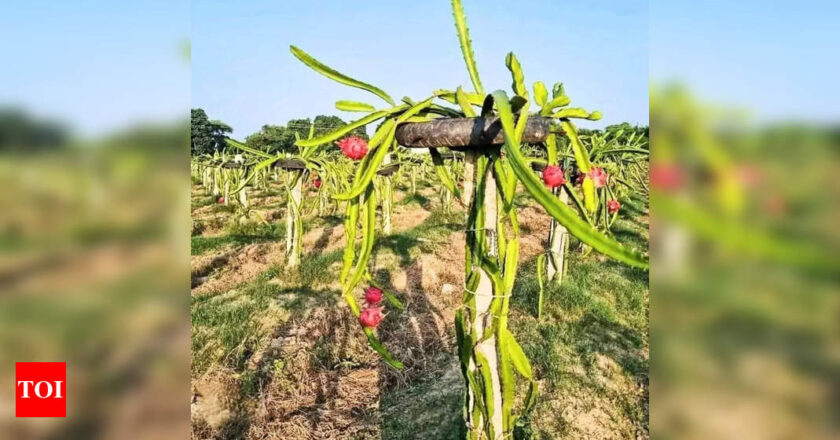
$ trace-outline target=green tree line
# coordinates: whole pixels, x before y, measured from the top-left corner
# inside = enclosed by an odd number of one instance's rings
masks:
[[[296,140],[295,133],[302,138],[307,138],[311,127],[314,122],[316,136],[326,133],[346,124],[346,122],[337,116],[319,115],[313,119],[307,118],[289,120],[285,125],[266,124],[262,126],[260,130],[245,137],[244,142],[250,146],[266,152],[293,152],[297,150],[294,144]],[[194,155],[211,154],[215,151],[225,148],[224,139],[234,132],[232,128],[224,122],[217,120],[210,120],[203,108],[191,109],[191,153]],[[354,130],[349,134],[367,139],[368,137],[363,127]]]

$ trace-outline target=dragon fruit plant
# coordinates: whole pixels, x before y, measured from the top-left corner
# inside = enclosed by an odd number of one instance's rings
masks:
[[[513,98],[502,90],[486,93],[479,77],[460,0],[453,0],[452,4],[458,37],[473,89],[437,90],[423,100],[402,99],[399,103],[386,92],[370,84],[352,78],[324,64],[297,47],[291,46],[291,54],[316,72],[342,84],[368,91],[388,104],[381,109],[367,103],[341,100],[335,104],[339,110],[363,112],[364,116],[334,131],[315,138],[297,141],[300,148],[311,148],[332,143],[356,129],[378,121],[380,125],[368,143],[366,154],[358,161],[350,189],[333,197],[346,202],[345,225],[346,242],[341,273],[342,295],[374,350],[391,366],[400,369],[404,366],[380,341],[372,324],[381,320],[379,311],[361,307],[357,297],[357,288],[363,280],[370,280],[369,267],[376,236],[377,193],[374,189],[374,178],[388,154],[398,146],[397,132],[405,127],[430,126],[463,118],[493,119],[500,122],[503,143],[489,142],[485,146],[468,149],[465,160],[464,199],[469,207],[466,222],[465,284],[462,296],[462,307],[456,312],[455,327],[459,359],[466,386],[463,404],[464,429],[468,439],[511,438],[517,418],[513,413],[515,401],[515,373],[529,381],[530,386],[522,407],[526,413],[533,407],[538,394],[537,383],[527,358],[508,327],[508,313],[519,260],[519,229],[514,194],[519,183],[560,224],[581,241],[607,256],[635,267],[648,268],[647,257],[623,246],[599,230],[586,218],[559,200],[532,169],[530,159],[523,155],[521,147],[530,120],[549,119],[558,123],[570,142],[581,170],[588,173],[590,169],[572,119],[599,119],[600,113],[567,107],[570,101],[560,84],[553,86],[551,98],[543,82],[533,83],[533,96],[526,87],[521,65],[512,52],[504,60],[513,77]],[[457,198],[461,191],[453,178],[451,166],[446,164],[435,147],[429,147],[429,152],[442,185]],[[582,182],[584,192],[594,196],[595,181],[587,175]],[[549,132],[544,142],[556,152],[556,133]],[[357,237],[360,223],[362,237]]]
[[[392,223],[391,219],[393,200],[393,184],[391,176],[384,176],[374,180],[377,194],[377,199],[381,201],[382,221],[382,230],[385,235],[390,235],[392,230]],[[368,146],[366,141],[358,137],[353,136],[339,141],[338,144],[343,154],[350,159],[356,161],[360,160],[367,154]],[[391,165],[392,153],[388,153],[382,161],[382,165]]]
[[[319,155],[317,147],[321,144],[316,144],[306,147],[300,147],[297,155],[270,154],[231,139],[226,139],[227,143],[233,147],[257,157],[260,161],[252,167],[248,176],[237,180],[236,192],[241,190],[252,181],[262,175],[263,171],[281,160],[287,160],[296,161],[302,165],[300,168],[289,168],[281,177],[286,193],[286,237],[285,242],[286,266],[290,268],[297,268],[301,262],[303,226],[302,221],[303,199],[303,183],[312,172],[320,176],[330,176],[330,168],[322,151]],[[310,128],[308,139],[314,138],[314,123]],[[295,137],[301,142],[296,132]]]
[[[257,212],[252,210],[248,198],[248,186],[240,185],[253,163],[247,158],[241,154],[231,156],[224,150],[214,152],[213,156],[207,155],[202,155],[191,160],[191,166],[195,171],[195,175],[200,175],[202,184],[207,191],[212,194],[218,204],[229,206],[233,202],[238,221],[246,221],[254,214],[261,222],[266,222]]]
[[[449,185],[442,184],[439,191],[439,195],[441,204],[445,213],[450,213],[453,204],[457,202],[466,205],[470,202],[464,198],[467,191],[463,191],[463,184],[465,172],[466,167],[463,161],[455,160],[451,160],[447,165],[448,172],[455,183],[454,188],[451,189]]]
[[[543,175],[545,184],[557,194],[562,203],[571,205],[581,217],[598,230],[609,235],[612,226],[618,217],[620,209],[618,198],[635,194],[647,198],[648,193],[647,176],[649,153],[647,138],[634,132],[626,133],[622,127],[601,133],[579,136],[577,143],[568,142],[563,151],[559,151],[556,143],[546,145],[548,157]],[[542,315],[542,294],[546,280],[561,285],[564,276],[569,246],[568,230],[560,223],[552,219],[548,237],[546,254],[537,258],[537,276],[540,292],[538,303],[538,317]],[[565,169],[569,175],[556,187],[555,175]],[[584,253],[591,249],[583,244]]]
[[[392,218],[394,202],[393,196],[396,182],[408,182],[408,186],[404,188],[413,195],[416,191],[418,177],[422,180],[432,177],[427,173],[426,160],[429,156],[413,154],[407,148],[394,148],[382,161],[382,171],[389,171],[373,180],[377,198],[380,202],[382,217],[382,231],[385,236],[390,235],[392,231]]]

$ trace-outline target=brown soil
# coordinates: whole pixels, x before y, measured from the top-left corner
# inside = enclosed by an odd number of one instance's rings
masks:
[[[438,373],[460,379],[458,370],[444,361],[455,345],[450,329],[462,287],[463,233],[453,233],[439,256],[423,255],[407,268],[394,274],[391,286],[405,303],[407,312],[399,313],[379,328],[380,337],[392,353],[407,365],[401,373],[383,366],[375,353],[370,351],[353,318],[345,307],[330,308],[318,307],[311,309],[276,329],[265,350],[255,355],[247,369],[263,376],[266,382],[260,393],[259,402],[248,411],[246,438],[309,439],[339,439],[378,438],[381,422],[378,407],[382,389],[402,386],[418,378]],[[193,412],[194,438],[209,438],[241,422],[242,415],[231,409],[241,407],[229,382],[230,373],[216,372],[197,381],[194,392]],[[328,247],[343,244],[343,232],[338,226],[331,232]],[[229,256],[228,267],[240,264],[239,260],[253,260],[253,256],[244,258]],[[212,260],[217,257],[203,257],[204,264]]]
[[[520,238],[520,261],[524,261],[535,257],[545,251],[546,241],[550,225],[550,218],[542,207],[530,206],[519,210],[517,216],[520,226],[521,233]]]
[[[232,396],[236,396],[236,383],[230,371],[215,370],[213,374],[209,374],[193,381],[193,386],[191,404],[191,416],[193,423],[203,425],[207,431],[216,430],[220,428],[232,418],[231,408],[234,407]]]
[[[248,438],[307,439],[339,439],[362,438],[377,431],[377,422],[372,417],[376,412],[379,399],[380,367],[377,356],[369,351],[351,315],[343,308],[319,308],[311,309],[275,331],[276,336],[271,339],[266,350],[258,355],[256,360],[249,365],[249,369],[266,381],[261,391],[259,404],[254,407],[249,419]]]
[[[581,365],[570,365],[568,369],[569,380],[578,381],[587,381],[594,380],[594,386],[577,388],[573,393],[561,393],[557,399],[546,401],[547,404],[541,407],[535,416],[539,426],[552,432],[565,432],[569,438],[622,440],[627,439],[643,439],[648,438],[646,427],[635,426],[623,411],[626,405],[634,406],[640,398],[645,398],[647,390],[646,384],[637,384],[621,372],[622,368],[614,359],[603,355],[596,355],[594,373],[588,374]]]
[[[304,253],[326,253],[343,247],[345,243],[344,225],[340,224],[335,226],[329,226],[325,228],[310,231],[303,236],[302,243]]]
[[[415,205],[408,207],[402,207],[399,209],[395,209],[392,215],[392,222],[393,232],[410,229],[420,225],[429,217],[430,212]]]
[[[191,266],[192,274],[208,278],[191,290],[193,295],[198,295],[216,292],[225,292],[241,284],[252,280],[273,265],[282,263],[285,258],[284,253],[284,244],[280,242],[250,244],[234,251],[230,251],[226,253],[203,257],[194,257],[195,264]],[[196,284],[195,277],[193,283]]]

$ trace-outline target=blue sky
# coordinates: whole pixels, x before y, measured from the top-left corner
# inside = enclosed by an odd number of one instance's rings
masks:
[[[313,2],[193,0],[192,4],[192,106],[204,108],[211,118],[220,119],[234,127],[234,137],[242,138],[258,130],[264,124],[285,124],[289,119],[333,113],[349,121],[360,114],[338,112],[333,105],[339,99],[361,100],[376,105],[384,105],[373,95],[332,82],[310,70],[291,55],[288,46],[294,44],[338,70],[382,88],[396,99],[406,95],[418,100],[429,96],[432,90],[470,84],[459,48],[448,0],[418,2],[370,1],[323,1]],[[497,0],[464,0],[464,4],[484,89],[510,89],[511,77],[504,64],[505,53],[514,51],[523,65],[526,81],[564,82],[573,105],[604,112],[604,119],[598,123],[582,122],[581,126],[594,127],[625,121],[648,124],[648,26],[646,1],[565,2],[542,0],[505,1]]]
[[[376,103],[376,97],[333,83],[309,70],[291,56],[287,46],[294,43],[337,68],[386,89],[395,97],[425,97],[435,88],[469,84],[458,48],[448,0],[414,2],[329,0],[315,2],[263,1],[153,0],[114,2],[102,0],[34,0],[4,4],[0,20],[0,51],[4,55],[0,73],[0,105],[20,105],[38,114],[63,119],[83,134],[98,134],[146,120],[186,119],[190,106],[202,106],[211,116],[232,123],[237,137],[245,137],[265,123],[283,124],[289,119],[323,113],[352,118],[333,109],[337,99],[356,99]],[[649,78],[656,82],[675,79],[688,84],[699,95],[715,102],[749,106],[762,119],[790,118],[836,121],[840,115],[839,58],[835,55],[840,35],[836,21],[840,13],[840,2],[823,0],[777,1],[724,1],[650,0],[599,2],[464,0],[485,88],[509,88],[510,79],[503,63],[505,52],[514,50],[524,66],[527,81],[564,81],[575,105],[604,112],[604,121],[583,125],[595,127],[622,121],[647,123]],[[192,70],[179,53],[179,46],[190,37],[193,43]]]
[[[153,0],[115,2],[98,0],[65,1],[53,0],[29,0],[17,2],[5,2],[0,15],[0,52],[3,56],[0,78],[0,106],[11,105],[22,107],[37,115],[63,120],[82,135],[95,135],[146,121],[171,121],[188,115],[190,68],[178,48],[189,38],[190,9],[187,1]]]
[[[723,1],[651,0],[650,5],[650,76],[656,82],[675,79],[688,85],[698,95],[717,103],[747,107],[760,120],[807,119],[813,121],[836,121],[840,115],[840,87],[837,82],[840,75],[840,22],[840,2],[823,0],[776,1],[756,0]]]

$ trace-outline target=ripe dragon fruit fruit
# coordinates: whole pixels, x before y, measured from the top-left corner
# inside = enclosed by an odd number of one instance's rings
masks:
[[[313,185],[315,189],[319,189],[321,187],[322,183],[321,179],[318,177],[316,177],[313,181]]]
[[[553,165],[549,165],[543,170],[542,174],[544,183],[550,188],[554,188],[562,185],[566,183],[566,182],[563,170],[558,166]]]
[[[360,323],[365,327],[370,328],[376,328],[381,322],[385,315],[382,312],[382,307],[371,307],[369,306],[361,311],[359,318]]]
[[[593,182],[595,188],[600,188],[606,185],[607,175],[601,167],[594,167],[586,174]]]
[[[225,202],[225,198],[224,197],[220,197],[217,199],[217,203],[219,204],[223,204]]]
[[[607,207],[609,214],[613,214],[619,211],[621,205],[618,201],[614,199],[610,199],[607,203]]]
[[[379,288],[371,286],[365,289],[365,294],[364,298],[368,305],[376,305],[380,303],[383,297],[383,293]]]
[[[367,142],[359,137],[353,136],[341,140],[337,143],[344,155],[353,160],[360,160],[367,154],[368,148]]]

